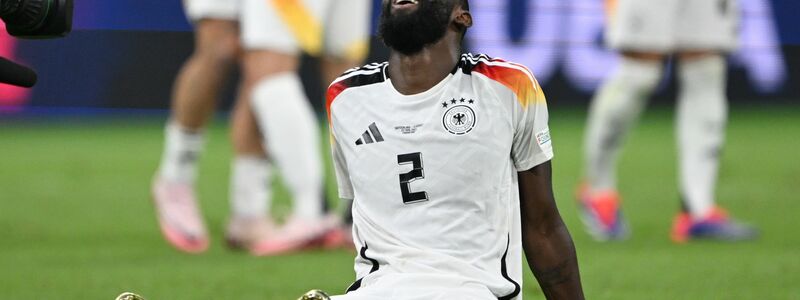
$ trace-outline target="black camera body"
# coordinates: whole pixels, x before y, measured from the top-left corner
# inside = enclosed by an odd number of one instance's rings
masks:
[[[0,0],[0,20],[5,23],[8,33],[15,37],[36,39],[55,38],[66,36],[71,31],[73,12],[73,0]],[[0,83],[4,83],[24,87],[32,87],[37,82],[37,76],[34,70],[0,57]]]
[[[8,33],[14,36],[24,38],[53,38],[62,37],[68,34],[71,30],[72,24],[73,4],[73,0],[0,0],[0,18],[5,22]]]

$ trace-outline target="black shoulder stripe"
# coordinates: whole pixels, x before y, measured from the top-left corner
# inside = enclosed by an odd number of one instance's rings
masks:
[[[469,75],[475,67],[479,65],[483,61],[491,61],[494,59],[488,55],[482,54],[477,54],[467,53],[462,55],[460,61],[456,67],[451,73],[455,74],[459,69],[463,73]]]
[[[372,64],[356,69],[351,69],[342,75],[337,83],[340,83],[349,88],[369,85],[383,82],[387,79],[386,70],[387,63],[381,64]]]
[[[382,71],[370,74],[361,74],[355,75],[344,80],[345,85],[349,87],[356,87],[369,85],[384,82],[385,78]]]
[[[383,64],[381,63],[371,63],[361,67],[357,67],[349,69],[342,74],[342,76],[346,76],[352,73],[359,71],[371,70],[379,68],[381,68]]]

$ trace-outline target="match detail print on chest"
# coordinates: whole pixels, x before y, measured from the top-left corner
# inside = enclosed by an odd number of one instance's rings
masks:
[[[479,123],[480,101],[472,95],[466,94],[456,96],[452,95],[441,95],[434,101],[424,101],[424,105],[416,104],[415,110],[402,109],[387,111],[383,111],[375,116],[375,120],[370,120],[369,124],[358,127],[357,136],[354,142],[355,146],[363,146],[376,144],[384,142],[391,136],[412,137],[423,132],[440,131],[452,136],[464,136],[473,131]]]

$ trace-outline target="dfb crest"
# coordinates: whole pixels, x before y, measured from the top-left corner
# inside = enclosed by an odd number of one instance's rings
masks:
[[[443,107],[448,109],[443,113],[442,121],[444,129],[452,134],[459,135],[463,135],[469,133],[474,128],[476,121],[476,116],[474,111],[472,108],[465,104],[465,99],[458,100],[452,99],[448,104],[448,100],[443,103]],[[474,103],[474,100],[470,99],[468,103],[470,104]],[[453,104],[451,107],[449,104]]]

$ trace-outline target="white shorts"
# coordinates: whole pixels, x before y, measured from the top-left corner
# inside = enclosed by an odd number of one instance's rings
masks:
[[[243,48],[254,50],[269,50],[292,54],[304,51],[312,55],[318,55],[323,52],[330,55],[355,60],[361,60],[366,56],[368,47],[371,1],[367,0],[184,0],[185,9],[189,18],[193,21],[209,18],[239,21]]]
[[[193,22],[203,19],[211,19],[230,20],[234,21],[238,20],[241,0],[183,0],[184,10],[188,18]]]
[[[608,28],[606,32],[606,41],[610,47],[619,50],[628,50],[663,53],[669,53],[681,50],[722,50],[726,51],[734,49],[737,44],[737,26],[739,14],[737,0],[610,0]]]
[[[395,273],[382,276],[369,285],[360,288],[344,295],[332,296],[332,300],[370,300],[381,299],[404,300],[449,300],[453,299],[466,300],[496,300],[497,296],[493,295],[486,287],[476,283],[443,276],[423,274],[416,275]]]

